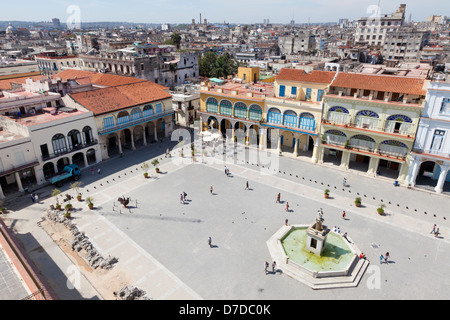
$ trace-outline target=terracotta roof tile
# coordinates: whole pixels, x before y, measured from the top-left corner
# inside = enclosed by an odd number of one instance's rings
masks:
[[[326,84],[330,84],[333,79],[335,72],[314,70],[310,73],[306,73],[303,69],[298,69],[282,68],[276,78],[276,80],[296,81],[300,82],[321,83]]]
[[[135,83],[120,86],[103,88],[82,92],[70,94],[73,99],[88,109],[92,111],[95,115],[99,115],[149,103],[171,98],[171,94],[166,91],[166,87],[160,85],[149,81],[145,81],[141,82]]]
[[[333,87],[354,88],[366,90],[371,90],[385,92],[391,92],[418,95],[426,95],[426,87],[424,90],[425,81],[424,79],[416,78],[385,75],[376,75],[352,73],[339,73],[332,85]]]

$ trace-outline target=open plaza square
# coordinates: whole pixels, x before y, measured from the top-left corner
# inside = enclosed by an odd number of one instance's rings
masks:
[[[73,201],[71,220],[102,255],[115,257],[118,261],[111,270],[93,270],[69,248],[70,239],[65,239],[60,229],[51,228],[43,219],[50,205],[55,202],[51,188],[43,189],[40,203],[18,208],[7,220],[17,231],[27,252],[44,275],[49,277],[53,290],[64,299],[107,299],[123,285],[133,286],[145,291],[151,299],[257,300],[326,299],[447,299],[449,280],[443,276],[450,264],[447,215],[449,201],[447,197],[423,191],[394,187],[391,182],[366,177],[355,171],[341,171],[268,152],[263,155],[258,150],[241,146],[235,150],[219,146],[213,154],[181,157],[181,150],[187,151],[189,147],[178,148],[166,141],[151,152],[144,149],[103,164],[101,174],[83,172],[82,198],[91,197],[95,205],[94,210],[89,210],[84,202]],[[299,279],[283,271],[287,261],[278,260],[274,268],[268,241],[280,228],[292,225],[310,225],[315,221],[318,210],[323,210],[324,225],[331,229],[339,228],[369,262],[359,277],[356,286],[314,290]],[[151,166],[148,179],[143,177],[142,163],[148,163],[158,158],[160,172],[156,173]],[[376,209],[380,203],[386,204],[384,215],[378,215]],[[440,229],[440,236],[429,233],[435,223]],[[362,199],[362,207],[356,207],[353,200],[359,195]],[[126,208],[118,201],[119,197],[129,200]],[[330,189],[330,198],[324,199],[324,189]],[[171,149],[171,156],[167,158],[163,151]],[[74,193],[67,186],[62,193]],[[380,260],[388,251],[389,260]],[[271,266],[265,271],[266,260]],[[344,177],[348,185],[341,185]]]

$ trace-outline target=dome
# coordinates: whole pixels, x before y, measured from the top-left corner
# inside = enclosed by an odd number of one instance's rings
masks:
[[[6,34],[12,34],[17,32],[17,29],[10,23],[8,27],[6,29]]]

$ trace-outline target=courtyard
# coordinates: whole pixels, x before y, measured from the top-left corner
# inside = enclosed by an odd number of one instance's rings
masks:
[[[74,221],[101,253],[119,258],[115,269],[122,271],[127,283],[145,290],[152,299],[284,300],[301,299],[448,299],[450,294],[448,277],[443,277],[450,263],[447,220],[444,211],[449,202],[447,198],[404,188],[394,188],[390,182],[363,177],[351,172],[341,172],[327,167],[282,157],[272,174],[263,174],[261,166],[252,162],[249,153],[258,151],[248,150],[241,160],[236,161],[230,153],[223,155],[219,152],[212,163],[192,162],[190,158],[180,159],[175,156],[169,159],[159,156],[161,173],[156,175],[151,167],[152,178],[144,179],[139,161],[109,173],[87,183],[83,189],[83,194],[93,196],[96,209],[90,212],[84,203],[73,203],[77,209],[73,215]],[[371,263],[356,288],[314,290],[279,271],[264,273],[264,261],[272,262],[266,242],[288,219],[289,224],[309,224],[313,222],[320,207],[324,211],[325,224],[330,228],[337,226],[350,237]],[[60,294],[70,296],[66,284],[59,281],[53,285]],[[376,208],[380,200],[387,204],[385,216],[376,215]],[[442,234],[438,239],[430,233],[433,222],[440,226]],[[129,207],[125,209],[116,201],[119,196],[130,197]],[[357,193],[363,198],[363,207],[357,208],[352,203]],[[379,255],[390,252],[391,260],[380,265]],[[54,199],[48,197],[39,207],[41,214]],[[325,200],[322,193],[325,188],[331,189],[331,198]],[[351,186],[342,188],[341,183],[344,173]],[[87,299],[90,294],[83,286],[78,294]],[[187,199],[183,205],[179,197],[182,192],[187,192]],[[17,211],[14,218],[21,220],[26,212]],[[231,176],[224,175],[224,165],[230,169]],[[66,265],[59,270],[69,278]],[[277,193],[281,193],[281,203],[276,203]],[[207,244],[208,237],[212,237],[212,248]],[[346,220],[342,219],[342,210],[347,211]],[[290,210],[284,210],[288,201]],[[244,189],[248,180],[249,190]],[[284,262],[277,261],[278,266]]]

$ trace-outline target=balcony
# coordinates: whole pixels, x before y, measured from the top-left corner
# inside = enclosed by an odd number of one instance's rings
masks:
[[[350,116],[348,113],[336,112],[329,112],[327,121],[332,124],[341,125],[348,125],[350,122]]]
[[[380,153],[378,154],[389,156],[405,158],[408,152],[408,149],[403,147],[393,146],[389,145],[385,145],[381,144],[378,151]]]
[[[384,132],[398,134],[406,136],[413,136],[416,134],[413,130],[413,125],[414,124],[405,122],[403,123],[388,120],[385,127]]]
[[[345,136],[337,136],[339,135],[329,134],[325,133],[323,136],[323,142],[327,143],[325,144],[340,146],[345,146],[347,139]]]
[[[42,155],[42,161],[44,162],[65,155],[76,152],[83,149],[93,146],[98,144],[98,140],[94,139],[91,143],[79,144],[70,148],[68,148],[62,151],[56,153],[44,155]]]
[[[145,115],[138,116],[134,116],[130,119],[131,118],[124,119],[122,118],[118,118],[118,121],[116,124],[113,124],[106,127],[105,126],[101,129],[99,129],[99,135],[103,135],[114,132],[115,131],[123,129],[136,125],[152,120],[155,120],[172,114],[175,112],[172,110],[168,111],[164,111],[159,113],[143,116]]]
[[[376,144],[375,142],[359,139],[353,139],[353,138],[349,140],[348,146],[349,148],[353,148],[358,150],[362,150],[370,152],[374,152],[375,148],[376,148]]]

